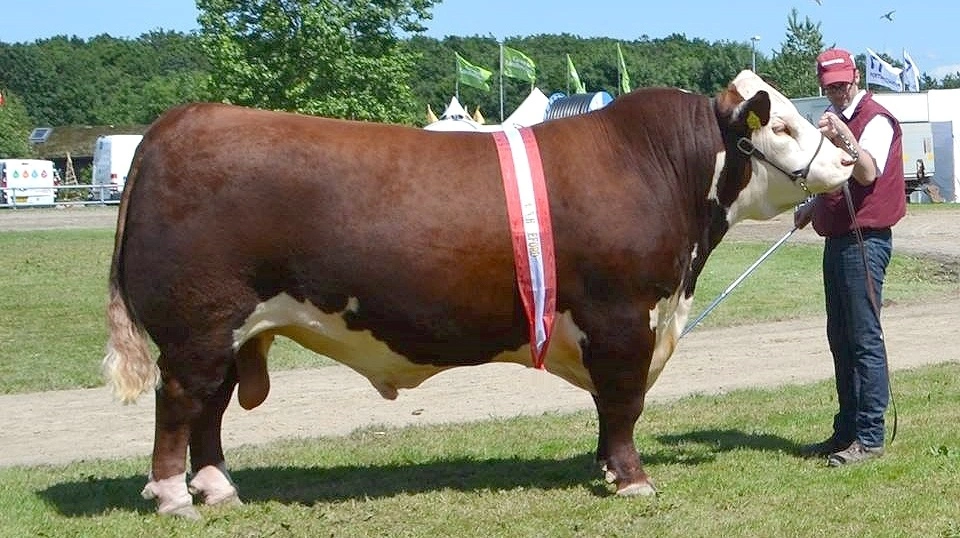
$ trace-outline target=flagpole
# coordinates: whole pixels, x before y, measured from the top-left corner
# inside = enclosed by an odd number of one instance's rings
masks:
[[[455,95],[459,103],[460,100],[459,90],[460,74],[460,65],[455,55]]]
[[[502,123],[504,119],[504,99],[503,76],[504,51],[503,46],[504,46],[502,40],[499,44],[499,63],[500,67],[499,72],[499,89],[500,111],[500,122]]]

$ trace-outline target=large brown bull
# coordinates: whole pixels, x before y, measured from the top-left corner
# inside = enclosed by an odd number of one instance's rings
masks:
[[[143,495],[157,499],[160,512],[196,517],[191,492],[208,504],[240,502],[225,465],[221,439],[221,418],[236,387],[239,404],[248,410],[262,403],[270,390],[266,354],[279,334],[354,368],[387,399],[447,368],[502,360],[530,366],[529,324],[518,291],[503,184],[494,139],[490,134],[430,132],[414,128],[326,119],[213,104],[193,104],[168,111],[148,130],[138,151],[122,199],[110,278],[109,345],[103,366],[122,401],[156,388],[156,427],[151,474]],[[545,369],[593,394],[600,422],[597,456],[620,495],[654,493],[634,446],[633,434],[646,394],[672,352],[689,311],[696,280],[708,256],[731,224],[745,218],[766,219],[791,207],[808,194],[835,189],[851,175],[842,153],[800,116],[790,102],[750,72],[743,72],[715,99],[671,89],[645,89],[622,96],[601,110],[532,127],[541,152],[555,245],[557,308]],[[148,354],[147,334],[160,350],[156,364]],[[185,467],[188,446],[193,476],[188,487]]]

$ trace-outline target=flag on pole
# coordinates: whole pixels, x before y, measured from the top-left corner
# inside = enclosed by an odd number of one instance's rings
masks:
[[[904,91],[911,92],[920,92],[919,74],[919,70],[912,58],[905,49],[902,51],[904,63],[904,68],[901,75]]]
[[[621,94],[629,93],[631,91],[630,84],[630,80],[627,71],[623,54],[619,43],[617,43],[618,63],[618,70],[620,90]]]
[[[872,50],[867,47],[867,72],[866,81],[868,85],[873,84],[883,86],[894,91],[899,92],[903,91],[903,84],[900,77],[902,69],[893,66],[884,60]]]
[[[462,57],[459,53],[455,52],[457,63],[457,69],[458,81],[463,84],[469,86],[489,91],[490,87],[488,81],[493,72],[482,67],[474,65]]]
[[[585,87],[581,80],[569,54],[566,55],[568,72],[568,82],[570,85],[570,91],[575,94],[579,94],[586,93]]]
[[[533,83],[536,79],[536,66],[532,59],[520,51],[503,45],[503,61],[502,72],[504,76],[516,79],[525,80]]]

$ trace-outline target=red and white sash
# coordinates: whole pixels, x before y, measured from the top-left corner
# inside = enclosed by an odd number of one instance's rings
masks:
[[[544,360],[553,326],[557,296],[554,245],[548,200],[539,150],[533,131],[527,128],[518,129],[505,127],[503,132],[493,132],[498,153],[505,193],[512,238],[518,287],[530,326],[531,352],[534,366],[539,369],[544,368]]]

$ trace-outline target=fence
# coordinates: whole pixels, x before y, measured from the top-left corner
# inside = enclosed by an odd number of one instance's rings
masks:
[[[119,205],[120,193],[108,185],[60,185],[52,189],[47,187],[9,188],[0,189],[0,208],[19,208],[61,206],[104,205]],[[31,203],[17,202],[18,199],[25,200],[32,191],[35,197],[41,190],[46,199],[43,203]],[[51,200],[48,193],[52,190],[55,194]]]

